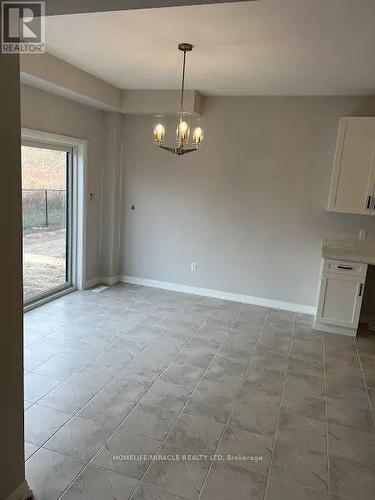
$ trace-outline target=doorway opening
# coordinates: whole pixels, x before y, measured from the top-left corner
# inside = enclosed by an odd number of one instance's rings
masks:
[[[84,227],[84,160],[86,147],[83,141],[36,131],[23,132],[21,157],[22,165],[23,251],[23,292],[24,306],[26,310],[76,289],[84,289],[83,271]]]
[[[72,286],[72,270],[71,263],[72,249],[71,224],[72,158],[72,148],[67,149],[57,145],[46,145],[42,143],[32,143],[24,141],[22,145],[22,197],[23,219],[23,293],[25,305]]]

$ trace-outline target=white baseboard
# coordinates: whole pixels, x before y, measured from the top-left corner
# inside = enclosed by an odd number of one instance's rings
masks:
[[[99,283],[98,279],[99,279],[98,277],[94,277],[85,281],[85,285],[84,288],[85,290],[94,286],[98,284]]]
[[[121,281],[121,276],[109,276],[111,277],[105,276],[97,276],[86,281],[85,284],[85,289],[87,289],[99,284],[112,285],[113,285],[118,282]]]
[[[357,335],[357,329],[352,329],[340,326],[326,324],[315,320],[314,325],[314,330],[331,333],[339,334],[354,337]]]
[[[106,285],[113,285],[121,281],[121,276],[109,276],[111,277],[106,276],[102,276],[98,279],[100,280],[99,282]]]
[[[313,315],[316,313],[316,308],[312,306],[298,304],[270,299],[222,291],[179,284],[175,283],[166,282],[125,275],[126,276],[121,276],[121,281],[125,283],[146,286],[191,294],[221,299],[272,308]]]
[[[26,480],[24,480],[7,498],[6,500],[24,500],[31,499],[33,495],[33,493],[30,489]]]

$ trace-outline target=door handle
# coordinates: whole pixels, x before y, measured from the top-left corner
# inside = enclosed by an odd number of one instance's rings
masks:
[[[371,203],[372,197],[373,196],[369,195],[367,200],[367,204],[366,209],[370,209],[371,207]]]
[[[359,297],[363,296],[362,295],[363,289],[363,285],[361,282],[359,292]]]

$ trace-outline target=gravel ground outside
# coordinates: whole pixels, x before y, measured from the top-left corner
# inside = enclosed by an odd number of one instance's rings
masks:
[[[35,295],[62,284],[66,282],[65,268],[65,259],[66,255],[65,240],[65,229],[57,230],[40,230],[24,234],[23,241],[23,279],[24,301]]]

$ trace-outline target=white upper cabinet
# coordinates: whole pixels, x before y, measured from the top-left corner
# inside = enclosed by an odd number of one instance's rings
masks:
[[[375,117],[346,117],[340,119],[334,164],[331,181],[328,210],[336,212],[355,214],[364,214],[371,215],[375,214],[375,192],[374,188],[375,180],[374,156],[375,152]]]

